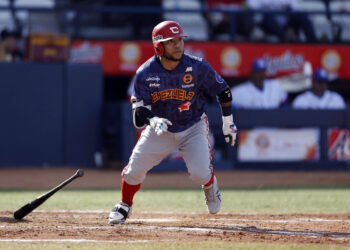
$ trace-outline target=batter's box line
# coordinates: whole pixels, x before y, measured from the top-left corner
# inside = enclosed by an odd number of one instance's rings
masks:
[[[110,210],[64,210],[66,209],[58,210],[39,210],[41,209],[33,211],[33,213],[79,213],[83,214],[88,213],[94,213],[99,214],[110,213]],[[154,211],[139,211],[134,213],[137,214],[149,214],[170,215],[174,214],[175,215],[208,215],[208,213],[206,212],[196,212],[188,211],[184,212],[168,211],[156,211],[152,210]],[[258,213],[253,212],[251,213],[235,213],[235,215],[261,215]],[[232,215],[232,213],[228,212],[220,212],[219,216],[220,215]]]
[[[300,235],[304,236],[321,237],[326,237],[335,238],[346,239],[350,238],[350,233],[329,232],[315,232],[295,231],[281,230],[261,229],[257,228],[253,226],[251,227],[243,227],[239,226],[232,229],[235,231],[241,231],[253,233],[266,234],[290,235]]]
[[[0,242],[22,242],[26,243],[45,242],[49,242],[56,243],[54,242],[66,243],[115,243],[123,244],[128,243],[142,243],[161,242],[168,242],[170,241],[164,240],[158,240],[160,239],[154,240],[127,240],[123,241],[105,240],[101,240],[81,239],[20,239],[16,238],[10,239],[4,239],[0,238]]]

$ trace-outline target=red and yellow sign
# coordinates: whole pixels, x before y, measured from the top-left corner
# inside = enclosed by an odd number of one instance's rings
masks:
[[[253,60],[257,58],[263,58],[268,62],[267,75],[271,77],[281,76],[303,71],[304,63],[309,61],[314,68],[323,66],[334,76],[346,79],[350,79],[350,70],[347,69],[350,64],[350,45],[323,45],[307,44],[303,45],[279,44],[264,44],[213,42],[185,42],[185,50],[190,54],[201,57],[207,60],[219,74],[225,77],[245,77],[249,75]],[[78,63],[87,63],[85,62],[101,63],[104,69],[104,73],[108,75],[132,75],[136,73],[137,68],[154,55],[153,45],[151,41],[134,42],[130,41],[126,42],[116,41],[81,41],[77,40],[72,42],[71,57],[71,61]],[[188,84],[193,80],[191,74],[186,74],[183,80]]]

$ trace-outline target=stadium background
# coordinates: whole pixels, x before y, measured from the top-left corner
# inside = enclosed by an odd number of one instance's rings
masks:
[[[318,38],[317,42],[307,42],[303,33],[291,42],[281,42],[273,35],[264,33],[258,24],[254,27],[254,36],[247,38],[236,32],[238,25],[231,21],[227,32],[214,37],[206,18],[207,14],[227,13],[234,17],[236,11],[206,8],[205,1],[196,0],[186,1],[165,0],[161,1],[90,1],[10,0],[0,2],[0,30],[19,31],[18,42],[24,56],[19,60],[9,60],[3,57],[0,67],[2,82],[0,86],[0,170],[2,190],[48,189],[68,175],[73,168],[84,168],[89,174],[83,182],[71,184],[73,188],[95,189],[106,188],[119,188],[119,173],[127,161],[137,138],[137,132],[133,127],[127,89],[133,74],[139,65],[154,53],[149,35],[154,25],[163,20],[170,19],[178,21],[189,36],[184,48],[189,53],[206,58],[232,87],[247,79],[252,61],[258,57],[263,57],[269,61],[269,77],[277,79],[289,94],[289,103],[310,85],[311,74],[310,67],[325,67],[331,74],[330,89],[341,93],[349,106],[350,98],[350,73],[349,66],[350,45],[350,1],[340,0],[327,1],[299,0],[301,10],[308,14]],[[335,111],[315,110],[297,111],[289,107],[273,110],[234,110],[234,116],[240,131],[239,143],[233,150],[225,145],[221,132],[221,117],[213,100],[208,100],[210,104],[208,113],[215,146],[214,165],[217,171],[222,170],[223,187],[228,189],[270,187],[338,186],[348,188],[350,150],[350,108]],[[182,179],[186,176],[184,163],[175,152],[154,170],[145,188],[195,188],[188,182],[180,183],[175,179]],[[237,12],[244,15],[262,15],[264,10],[244,10]],[[0,215],[0,222],[9,222],[3,219]],[[349,200],[344,197],[344,205]]]
[[[230,21],[226,33],[213,37],[208,15],[230,14],[233,21],[237,11],[212,8],[204,1],[140,1],[130,2],[58,1],[1,1],[0,24],[3,30],[19,33],[18,42],[24,57],[19,61],[2,63],[1,67],[3,82],[1,94],[1,109],[3,115],[0,166],[95,166],[105,168],[121,168],[126,162],[137,135],[130,125],[129,112],[126,104],[128,97],[127,89],[133,73],[146,59],[154,54],[149,36],[153,26],[161,20],[172,19],[179,21],[189,36],[186,46],[186,52],[206,58],[232,87],[247,79],[252,61],[259,56],[268,60],[268,76],[276,79],[289,92],[289,103],[300,93],[309,87],[312,69],[321,66],[329,70],[332,82],[329,89],[339,92],[348,103],[350,99],[349,83],[350,75],[348,68],[350,49],[347,45],[350,39],[349,22],[349,1],[314,1],[310,0],[298,1],[300,11],[309,15],[317,38],[313,43],[307,42],[302,32],[292,41],[280,41],[273,35],[265,33],[257,22],[252,32],[257,35],[246,37],[241,35],[236,27],[241,24]],[[253,114],[239,109],[236,119],[246,143],[240,142],[237,150],[231,151],[226,147],[220,134],[219,116],[214,117],[211,122],[217,169],[233,169],[247,162],[251,169],[270,165],[279,168],[292,167],[348,169],[348,111],[299,113],[285,108],[294,117],[288,122],[282,121],[291,117],[284,112],[269,110],[266,117],[263,110]],[[258,16],[264,14],[264,10],[241,9],[240,14]],[[171,170],[180,165],[175,154],[170,160],[169,169],[165,166],[160,170]],[[280,127],[286,130],[257,130],[258,126]],[[305,133],[300,140],[292,140],[294,133]],[[283,141],[276,146],[276,137]]]

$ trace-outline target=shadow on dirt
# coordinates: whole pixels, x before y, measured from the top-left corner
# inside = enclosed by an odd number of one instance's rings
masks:
[[[18,220],[12,217],[6,217],[0,216],[0,222],[13,223],[25,223],[29,222],[28,220],[24,219]]]

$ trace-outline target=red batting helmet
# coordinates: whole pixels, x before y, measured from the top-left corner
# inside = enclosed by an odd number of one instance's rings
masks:
[[[161,55],[163,55],[164,51],[164,47],[161,43],[175,38],[182,37],[187,37],[187,36],[183,34],[183,31],[181,27],[177,22],[173,21],[164,21],[155,26],[152,32],[152,38],[154,49],[156,54]]]

